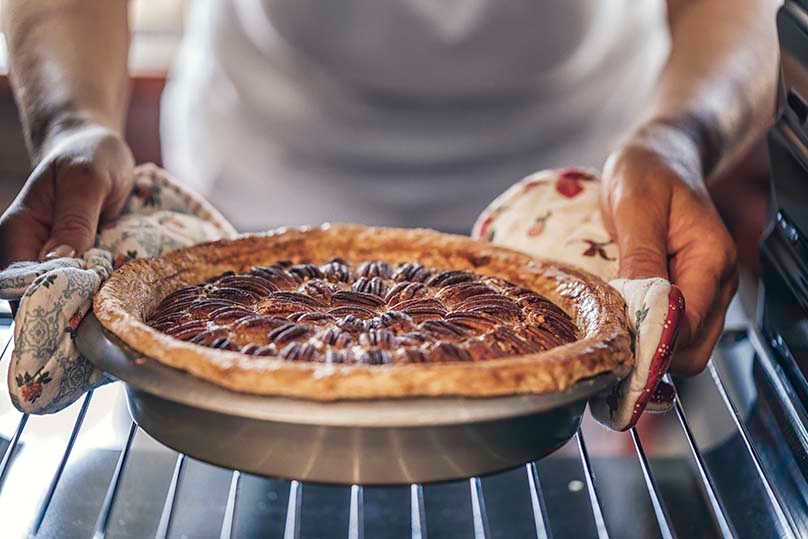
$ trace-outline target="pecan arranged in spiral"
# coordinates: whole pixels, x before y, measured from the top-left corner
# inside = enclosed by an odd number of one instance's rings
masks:
[[[395,265],[376,260],[354,263],[335,257],[320,265],[306,262],[281,261],[240,274],[229,272],[200,284],[183,287],[166,296],[147,322],[155,329],[190,343],[255,356],[270,356],[292,361],[378,365],[413,363],[478,361],[538,352],[577,340],[578,330],[566,312],[542,295],[497,277],[482,276],[466,271],[427,268],[417,262]]]

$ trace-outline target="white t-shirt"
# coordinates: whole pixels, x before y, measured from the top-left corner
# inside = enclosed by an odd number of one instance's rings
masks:
[[[191,4],[185,41],[164,97],[162,134],[166,167],[210,198],[240,229],[340,221],[403,226],[426,226],[455,231],[466,231],[486,204],[515,181],[540,168],[573,165],[600,167],[607,154],[636,122],[667,55],[669,41],[662,0],[333,0],[197,0]]]

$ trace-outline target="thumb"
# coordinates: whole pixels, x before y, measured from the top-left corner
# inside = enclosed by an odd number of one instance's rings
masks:
[[[84,175],[62,177],[56,186],[54,214],[50,235],[41,252],[40,258],[80,255],[94,245],[100,215],[107,193],[103,187],[104,183]]]
[[[620,253],[619,276],[626,278],[668,277],[668,263],[667,248],[669,203],[658,198],[632,195],[620,197],[612,207],[610,214],[609,224]]]

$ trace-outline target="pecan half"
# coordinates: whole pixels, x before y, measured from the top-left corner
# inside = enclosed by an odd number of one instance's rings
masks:
[[[336,282],[349,282],[351,278],[351,273],[347,263],[343,260],[336,257],[319,268],[323,274],[329,281]]]
[[[208,294],[208,298],[213,299],[222,299],[232,301],[244,305],[249,305],[262,298],[263,295],[244,289],[229,287],[221,287],[212,291]]]
[[[389,351],[377,349],[370,349],[361,353],[358,359],[359,363],[374,365],[392,364],[392,355]]]
[[[253,352],[253,355],[258,356],[273,356],[277,355],[277,347],[273,344],[269,344],[267,345],[261,346]]]
[[[431,272],[421,264],[416,262],[406,263],[398,267],[393,278],[397,281],[403,281],[424,282],[431,276]]]
[[[180,288],[169,294],[161,301],[161,305],[170,305],[172,302],[190,297],[197,297],[202,293],[202,288],[197,285],[192,285]]]
[[[236,350],[239,348],[235,344],[225,337],[219,337],[212,342],[208,345],[213,348],[225,350]]]
[[[328,349],[325,354],[325,362],[327,363],[342,364],[347,362],[348,358],[348,354],[343,350],[338,350]]]
[[[308,343],[291,342],[278,354],[281,358],[293,361],[314,361],[318,355],[315,347]]]
[[[387,287],[383,279],[379,277],[374,277],[370,278],[366,277],[361,277],[356,280],[352,286],[353,291],[371,294],[378,296],[384,296]]]
[[[504,326],[501,326],[486,336],[486,341],[493,349],[512,355],[518,355],[538,351],[538,347],[535,343],[527,342],[511,329]]]
[[[256,275],[265,279],[273,285],[282,290],[287,290],[295,288],[298,286],[298,282],[286,272],[286,270],[276,264],[272,266],[258,266],[251,269],[251,274]]]
[[[352,306],[345,305],[328,310],[327,313],[335,317],[345,317],[352,316],[356,318],[367,319],[373,318],[376,314],[376,312],[364,307],[357,305],[350,305]]]
[[[525,326],[522,331],[526,339],[534,343],[542,350],[547,350],[571,341],[565,341],[555,334],[546,328],[541,326]]]
[[[301,280],[316,279],[322,279],[324,276],[320,269],[315,265],[306,263],[304,264],[300,264],[293,266],[287,270],[291,275],[296,277]]]
[[[202,296],[198,293],[188,294],[188,295],[171,298],[170,300],[165,300],[159,304],[157,312],[162,313],[175,312],[186,308]]]
[[[189,316],[187,312],[183,311],[172,311],[174,310],[166,312],[159,311],[155,314],[159,316],[150,320],[146,323],[154,328],[163,331],[165,329],[178,324],[185,320]]]
[[[237,331],[244,331],[259,330],[268,332],[289,323],[288,321],[282,318],[271,317],[258,315],[254,315],[254,316],[240,320],[235,324],[234,329]]]
[[[259,350],[260,346],[254,343],[250,343],[245,345],[238,351],[241,353],[249,355],[253,355]]]
[[[443,342],[438,344],[428,352],[429,356],[432,361],[442,362],[457,361],[471,361],[472,358],[468,351],[454,344]]]
[[[254,316],[253,312],[235,305],[230,305],[221,307],[209,313],[209,320],[216,322],[229,322],[239,320],[248,317]]]
[[[350,313],[337,321],[337,326],[345,331],[354,332],[359,332],[366,331],[367,327],[367,322],[364,320]],[[340,307],[336,309],[333,309],[329,312],[332,314],[336,311],[348,309],[352,309],[347,307]]]
[[[499,349],[494,349],[481,339],[471,339],[465,343],[466,348],[470,355],[473,361],[477,361],[489,359],[493,359],[507,355],[507,353]]]
[[[324,303],[328,303],[334,294],[339,291],[338,287],[326,281],[320,279],[308,280],[301,288],[300,291]]]
[[[192,320],[169,328],[165,330],[165,333],[175,338],[182,340],[188,340],[208,329],[207,321],[203,320]]]
[[[428,286],[439,287],[456,284],[464,282],[468,282],[476,280],[476,277],[472,274],[468,272],[460,270],[451,270],[439,273],[430,278],[426,283]]]
[[[350,346],[354,343],[354,340],[350,334],[336,327],[332,327],[321,333],[316,337],[322,342],[327,345],[339,348],[346,348]]]
[[[240,305],[230,300],[222,299],[209,299],[205,298],[196,301],[188,307],[188,312],[192,315],[197,317],[208,316],[217,309],[228,306],[233,307],[241,307]]]
[[[392,274],[392,268],[386,262],[380,261],[368,261],[361,264],[357,269],[357,274],[368,278],[377,277],[390,278]]]
[[[498,294],[485,294],[474,297],[457,305],[456,308],[458,311],[481,312],[505,319],[509,319],[521,314],[521,308],[509,298]]]
[[[405,311],[412,319],[416,324],[428,321],[436,321],[443,320],[444,316],[446,313],[445,309],[440,309],[432,307],[423,307],[421,308],[410,308]]]
[[[324,325],[336,321],[335,317],[327,313],[313,312],[299,312],[301,313],[296,313],[287,317],[288,320],[301,324]]]
[[[484,312],[455,311],[446,315],[445,320],[453,323],[468,330],[476,332],[482,332],[489,331],[500,325],[501,321],[494,317]]]
[[[401,311],[407,313],[409,309],[418,308],[432,308],[446,312],[446,309],[442,302],[432,298],[415,298],[407,300],[392,305],[391,310]]]
[[[286,315],[301,311],[313,311],[325,307],[325,304],[319,300],[298,292],[283,291],[274,293],[266,300],[260,303],[257,310],[263,314],[282,314]]]
[[[331,299],[331,305],[336,306],[340,306],[344,305],[351,306],[362,306],[371,309],[377,308],[384,305],[384,300],[376,295],[362,292],[350,291],[341,291],[334,294]]]
[[[365,333],[361,333],[359,340],[362,345],[366,347],[376,347],[382,349],[389,350],[395,348],[397,344],[397,339],[394,333],[390,331],[382,329],[372,329]]]
[[[188,341],[188,342],[205,346],[212,346],[213,343],[219,339],[228,335],[228,332],[225,328],[217,327],[203,332],[196,335]]]
[[[413,319],[408,314],[398,311],[389,311],[376,317],[369,321],[369,326],[373,328],[386,328],[398,333],[408,331],[413,327]]]
[[[419,346],[428,343],[435,342],[435,338],[431,335],[419,332],[410,332],[408,333],[397,335],[398,341],[400,346]]]
[[[466,301],[476,296],[496,294],[495,290],[485,284],[473,281],[468,281],[451,285],[447,285],[443,287],[436,293],[435,297],[450,306]]]
[[[397,304],[408,300],[421,298],[426,295],[428,289],[423,283],[417,282],[400,282],[391,288],[384,298],[386,303],[391,304]]]
[[[425,322],[420,325],[421,330],[438,338],[460,338],[467,335],[467,331],[460,326],[443,320],[431,320]]]
[[[274,293],[268,298],[268,301],[274,303],[291,303],[304,305],[311,308],[322,308],[326,307],[326,304],[316,298],[297,292],[282,291]]]
[[[397,361],[404,363],[424,363],[429,361],[427,354],[422,350],[418,348],[402,348],[395,352],[394,356]]]
[[[308,334],[309,330],[304,326],[292,323],[289,323],[276,328],[270,331],[267,335],[267,339],[278,345],[300,338]]]
[[[227,287],[240,289],[248,291],[252,293],[257,297],[266,297],[271,293],[277,291],[278,287],[267,280],[252,274],[247,274],[243,275],[228,276],[217,281],[217,285],[221,287]]]
[[[569,316],[562,309],[548,301],[544,301],[540,302],[531,298],[527,302],[530,306],[528,309],[527,322],[534,325],[545,326],[554,333],[558,334],[561,339],[567,341],[577,340],[578,330],[575,324]]]

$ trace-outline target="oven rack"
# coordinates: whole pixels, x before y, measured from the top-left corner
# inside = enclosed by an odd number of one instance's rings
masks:
[[[708,387],[721,406],[709,408],[709,415],[724,414],[733,428],[723,444],[705,444],[703,426],[694,427],[688,420],[688,414],[703,416],[703,410],[690,407],[691,381],[676,380],[677,394],[674,410],[662,416],[666,430],[677,429],[687,449],[678,460],[685,461],[699,495],[695,504],[701,509],[681,516],[680,501],[664,472],[667,458],[645,447],[654,437],[645,426],[646,418],[627,433],[608,433],[612,440],[630,441],[634,455],[620,461],[633,460],[644,482],[644,514],[651,516],[650,528],[662,538],[689,537],[696,528],[707,537],[762,537],[760,529],[779,537],[801,537],[805,532],[805,484],[792,470],[789,481],[798,488],[784,489],[771,469],[783,465],[782,459],[771,459],[771,451],[801,444],[803,454],[796,453],[796,461],[805,457],[808,440],[804,408],[793,397],[793,391],[757,330],[747,328],[726,333],[723,346],[695,382]],[[383,487],[326,487],[293,481],[273,481],[278,489],[287,488],[283,517],[276,506],[274,525],[284,539],[311,536],[306,531],[308,516],[311,504],[302,504],[304,497],[321,495],[324,488],[340,490],[348,508],[334,509],[348,525],[328,527],[330,536],[356,539],[379,537],[380,530],[392,537],[420,538],[446,536],[439,522],[446,517],[447,510],[430,512],[436,498],[442,506],[458,507],[475,539],[515,536],[502,524],[518,519],[525,535],[539,538],[592,536],[600,539],[631,536],[624,524],[613,520],[603,505],[613,505],[613,478],[605,496],[601,471],[608,469],[608,457],[592,458],[588,439],[602,437],[603,431],[588,418],[564,450],[569,455],[574,448],[579,470],[565,492],[548,493],[542,486],[556,464],[552,456],[498,476],[476,477],[449,485],[410,485],[407,493],[395,488],[398,501],[397,514],[409,513],[408,524],[384,530],[378,514],[371,525],[369,515],[379,513],[378,500]],[[159,538],[179,536],[174,528],[177,512],[184,506],[180,496],[188,467],[199,463],[177,453],[166,485],[154,489],[162,507],[148,535],[131,534],[133,529],[144,530],[149,526],[122,526],[127,505],[133,503],[121,487],[127,478],[137,477],[148,464],[131,462],[133,442],[138,436],[149,437],[130,422],[96,514],[95,523],[66,524],[69,513],[48,519],[55,498],[71,495],[58,487],[73,463],[71,458],[94,400],[92,392],[70,407],[73,424],[65,444],[51,450],[62,452],[44,490],[31,498],[37,501],[31,519],[16,526],[25,536],[36,537],[130,537],[151,536]],[[740,347],[752,352],[759,384],[771,391],[775,406],[770,416],[783,416],[794,432],[794,440],[765,445],[758,433],[765,421],[751,421],[728,378],[733,355],[720,351]],[[227,492],[218,524],[209,521],[202,535],[223,538],[250,536],[252,530],[238,524],[251,516],[251,504],[240,503],[244,481],[271,481],[230,470]],[[17,456],[24,448],[26,428],[44,418],[20,414],[0,462],[0,516],[4,505],[15,504],[14,486],[8,480],[16,466],[26,466]],[[715,467],[716,457],[727,443],[734,446],[732,457],[747,472],[742,486],[727,484],[728,473]],[[506,489],[511,497],[525,499],[530,514],[513,508],[510,516],[499,502],[494,519],[487,498],[501,496],[503,477],[507,475],[514,487]],[[589,506],[559,520],[559,512],[547,507],[559,505],[547,496],[566,496],[585,491]],[[0,333],[4,364],[10,362],[12,322],[7,317]],[[435,497],[434,490],[450,489],[456,501]],[[567,535],[570,529],[585,530],[585,535]],[[109,386],[96,391],[119,390]],[[755,500],[750,506],[750,492]]]

